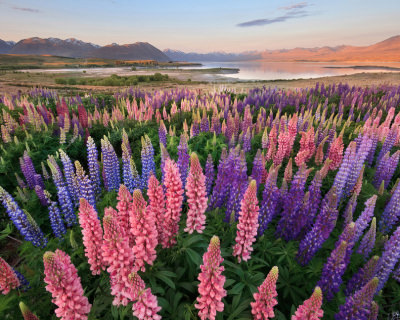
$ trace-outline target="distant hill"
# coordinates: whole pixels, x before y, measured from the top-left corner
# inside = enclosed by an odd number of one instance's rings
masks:
[[[97,58],[119,60],[152,60],[164,62],[172,60],[161,51],[150,44],[145,42],[138,42],[131,44],[122,45],[114,44],[102,47],[98,45],[86,42],[73,38],[66,39],[50,38],[45,39],[36,37],[24,39],[16,43],[6,42],[0,39],[0,54],[17,54],[40,55],[49,55],[74,58]]]
[[[332,62],[400,62],[400,36],[395,36],[381,42],[368,46],[347,46],[345,45],[333,47],[302,48],[271,50],[237,53],[214,53],[216,52],[201,54],[192,52],[187,53],[170,49],[163,50],[172,60],[179,61],[188,61],[192,62],[205,61],[219,61],[223,62],[232,61],[258,60],[271,61],[309,61]]]

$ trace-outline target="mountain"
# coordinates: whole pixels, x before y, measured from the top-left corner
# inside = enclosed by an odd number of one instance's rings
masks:
[[[171,60],[169,56],[150,44],[146,42],[138,42],[131,44],[120,45],[113,43],[113,44],[101,47],[95,50],[90,53],[92,57],[100,58],[104,59],[125,60],[154,60],[162,62],[167,62]]]
[[[400,62],[400,35],[398,35],[369,46],[352,46],[344,45],[333,47],[328,46],[312,48],[296,48],[290,49],[268,50],[257,52],[256,51],[239,53],[216,53],[214,52],[202,54],[191,52],[187,53],[169,49],[163,50],[172,60],[179,61],[188,61],[192,62],[207,61],[218,61],[222,62],[235,61],[255,60],[272,61],[282,61],[287,62],[300,61],[339,62]]]
[[[0,54],[18,54],[41,55],[52,55],[64,57],[79,58],[98,58],[118,60],[145,60],[170,61],[171,59],[161,51],[147,42],[138,42],[131,44],[119,45],[114,43],[103,47],[98,45],[86,42],[73,38],[63,40],[56,38],[42,38],[35,37],[24,39],[16,43],[0,40]]]
[[[87,57],[88,54],[99,47],[91,43],[87,43],[73,38],[63,40],[56,38],[52,38],[44,39],[36,37],[24,39],[16,43],[9,52],[11,54],[25,54],[48,55],[53,55],[67,57]]]
[[[15,43],[10,41],[7,42],[0,39],[0,54],[5,54],[9,53]]]

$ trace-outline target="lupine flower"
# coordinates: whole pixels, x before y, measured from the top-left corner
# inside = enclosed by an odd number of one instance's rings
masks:
[[[37,195],[42,206],[48,206],[49,203],[48,202],[45,195],[45,189],[44,191],[40,185],[35,185],[35,187],[34,188]]]
[[[120,176],[119,161],[116,155],[115,151],[113,147],[105,135],[101,141],[101,145],[103,164],[103,169],[104,185],[107,191],[111,191],[113,190],[118,191],[120,183]]]
[[[59,307],[55,310],[55,315],[63,320],[86,319],[89,312],[90,312],[91,306],[84,294],[80,279],[78,275],[77,270],[74,265],[73,265],[69,256],[58,248],[55,253],[47,251],[43,256],[44,268],[44,272],[45,276],[44,281],[47,285],[46,290],[50,292],[53,298],[52,302]]]
[[[154,159],[154,149],[151,142],[150,138],[146,135],[141,139],[142,145],[141,157],[142,161],[142,168],[141,185],[143,190],[147,186],[148,180],[151,175],[156,173],[156,171]]]
[[[132,203],[132,197],[129,191],[125,185],[121,184],[119,190],[118,194],[117,199],[118,200],[116,208],[118,211],[119,224],[122,229],[124,229],[126,234],[129,235],[130,224],[129,223],[129,213],[131,209]]]
[[[374,195],[372,197],[368,199],[365,203],[365,208],[364,210],[356,221],[356,231],[355,240],[357,241],[361,236],[366,228],[370,222],[374,214],[375,205],[377,197],[378,196]]]
[[[39,320],[39,318],[29,310],[29,308],[22,302],[20,302],[19,305],[21,312],[23,316],[24,320]]]
[[[82,229],[83,238],[83,242],[85,249],[85,255],[88,259],[88,262],[93,275],[97,275],[102,272],[100,271],[105,269],[105,263],[103,259],[102,254],[101,248],[103,241],[103,231],[101,227],[98,215],[94,208],[90,204],[86,199],[82,198],[80,199],[79,216],[79,222]]]
[[[324,313],[322,309],[321,308],[322,304],[322,300],[323,298],[321,289],[317,286],[314,290],[314,291],[310,298],[304,302],[301,306],[299,306],[295,313],[292,317],[291,319],[294,320],[318,320],[322,318]]]
[[[164,220],[165,210],[166,212],[165,205],[165,197],[163,187],[159,182],[155,176],[156,175],[152,175],[149,179],[147,193],[149,200],[149,204],[147,210],[151,211],[154,217],[156,225],[158,237],[158,243],[161,243],[163,238]]]
[[[268,135],[267,126],[264,130],[262,137],[262,148],[265,149],[267,148],[268,144]]]
[[[363,255],[365,259],[368,257],[374,247],[376,238],[376,219],[377,218],[373,217],[370,228],[367,233],[366,233],[362,239],[360,244],[356,252],[362,255]]]
[[[16,274],[13,269],[4,259],[0,257],[0,292],[4,295],[8,294],[11,290],[18,288],[20,286],[20,282]]]
[[[208,154],[208,155],[205,168],[206,184],[206,191],[208,198],[211,194],[212,188],[214,180],[215,173],[213,161],[211,154]]]
[[[74,166],[71,160],[65,152],[61,149],[59,150],[60,156],[60,158],[63,164],[65,178],[68,191],[72,201],[73,201],[75,205],[77,205],[79,200],[80,192],[80,191],[76,186],[74,180],[76,179],[75,176]]]
[[[126,306],[130,301],[128,277],[132,270],[131,269],[135,260],[134,254],[129,245],[129,239],[126,233],[120,226],[118,217],[114,216],[109,213],[105,213],[103,220],[104,234],[104,240],[101,248],[102,250],[103,260],[108,266],[107,271],[110,275],[111,293],[114,296],[113,305],[122,305]]]
[[[177,164],[179,169],[181,181],[182,181],[183,188],[185,188],[186,182],[187,177],[189,172],[189,165],[190,157],[188,151],[188,146],[186,137],[183,133],[180,138],[180,142],[178,146],[178,159]]]
[[[155,222],[155,218],[152,210],[146,210],[147,204],[142,195],[141,190],[136,189],[133,194],[133,200],[130,212],[129,211],[130,231],[133,237],[133,243],[132,251],[135,256],[134,267],[134,271],[139,271],[137,270],[145,271],[145,263],[152,265],[156,257],[156,253],[155,248],[158,242],[157,240],[158,236]]]
[[[300,264],[305,265],[310,261],[315,254],[321,247],[323,243],[327,240],[334,227],[335,226],[338,214],[337,205],[336,191],[334,187],[332,187],[323,200],[320,214],[318,215],[314,224],[311,230],[306,234],[305,238],[301,241],[299,246],[299,250],[297,254],[297,258]]]
[[[93,185],[83,169],[79,161],[75,161],[76,173],[76,177],[79,187],[79,199],[83,198],[87,200],[94,209],[96,209],[96,203],[95,194],[93,189]]]
[[[378,318],[379,309],[379,305],[374,301],[371,302],[370,313],[368,319],[369,320],[377,320]]]
[[[163,144],[165,148],[166,146],[167,148],[167,130],[163,121],[162,119],[160,122],[159,129],[158,131],[160,144]]]
[[[351,296],[347,298],[345,303],[339,307],[339,312],[335,316],[335,320],[347,320],[368,319],[371,312],[371,305],[373,297],[376,291],[378,285],[379,279],[375,277],[372,279],[361,289],[356,292]]]
[[[292,158],[290,158],[287,165],[285,169],[284,176],[284,180],[288,183],[290,183],[292,179],[293,170],[292,169]]]
[[[252,310],[251,310],[254,319],[259,319],[266,320],[274,318],[275,316],[273,309],[274,306],[278,304],[277,298],[276,284],[278,277],[279,269],[275,265],[268,274],[266,278],[262,284],[258,288],[258,292],[254,293],[253,296],[255,302],[250,302]]]
[[[195,308],[199,310],[198,314],[201,320],[209,319],[211,320],[215,320],[216,316],[216,312],[222,312],[224,309],[224,305],[221,300],[226,296],[226,291],[224,288],[225,278],[222,274],[224,267],[220,265],[223,261],[220,250],[220,240],[216,235],[211,238],[207,252],[203,256],[203,263],[200,267],[201,271],[198,277],[200,282],[198,287],[199,295]]]
[[[164,217],[164,224],[162,245],[164,248],[171,247],[176,243],[175,237],[179,230],[179,224],[182,209],[183,195],[182,183],[176,163],[172,159],[167,159],[165,166],[165,180],[164,184],[166,188],[166,211]]]
[[[239,221],[237,227],[237,232],[235,241],[236,243],[233,248],[233,255],[238,257],[239,264],[243,258],[245,262],[250,259],[251,252],[253,251],[252,244],[255,240],[255,236],[257,235],[259,209],[257,195],[257,185],[255,180],[252,180],[249,185],[244,195],[244,197],[241,203],[241,210],[239,214]]]
[[[397,139],[398,131],[397,127],[393,126],[392,128],[387,135],[381,149],[377,159],[376,163],[379,163],[381,159],[385,154],[391,150],[395,143]]]
[[[27,182],[29,189],[33,189],[36,184],[35,179],[36,172],[31,158],[30,157],[27,151],[25,150],[23,155],[24,156],[20,158],[20,164],[21,170]]]
[[[342,138],[340,135],[331,145],[329,152],[328,158],[332,161],[329,167],[330,170],[336,170],[340,165],[342,161],[343,157],[343,143]]]
[[[376,274],[375,276],[379,279],[379,283],[376,291],[380,291],[384,286],[394,268],[400,257],[400,225],[393,234],[385,244],[383,253],[378,265]]]
[[[184,231],[190,234],[196,231],[201,234],[205,228],[205,222],[206,218],[205,214],[204,214],[207,208],[207,200],[205,180],[206,179],[201,166],[198,158],[196,154],[192,152],[191,157],[190,171],[187,179],[186,190],[187,201],[189,208],[187,214],[187,218],[186,227]]]
[[[347,266],[345,262],[347,248],[348,244],[346,241],[342,241],[339,246],[338,246],[332,251],[330,256],[327,261],[323,267],[321,277],[317,284],[325,294],[326,300],[331,300],[338,291],[340,286],[342,282],[342,277],[344,273]]]
[[[161,316],[157,314],[161,309],[158,305],[157,299],[151,292],[150,288],[145,289],[145,283],[135,271],[128,276],[128,281],[131,287],[131,297],[132,301],[137,301],[132,305],[133,315],[140,320],[160,320]]]
[[[373,278],[376,272],[379,260],[379,256],[373,256],[367,263],[356,272],[348,282],[346,288],[344,292],[346,296],[350,296],[351,295],[356,291],[360,290],[365,284]]]
[[[131,152],[128,139],[126,134],[122,137],[126,137],[123,141],[122,146],[121,144],[122,152],[123,174],[123,179],[124,185],[128,188],[129,192],[134,192],[132,191],[136,188],[140,188],[140,179],[134,162],[132,158]]]
[[[48,200],[49,204],[48,208],[50,221],[53,232],[56,237],[61,239],[66,232],[67,232],[63,222],[62,220],[61,213],[58,207],[56,202],[50,200],[50,194],[46,191],[46,196]]]
[[[229,164],[226,148],[223,148],[221,154],[217,171],[217,175],[215,183],[211,197],[209,207],[212,208],[216,208],[222,206],[226,198],[228,190],[227,184],[228,176],[228,162]]]
[[[258,149],[255,157],[253,163],[252,173],[251,175],[252,179],[256,180],[258,186],[262,183],[262,179],[264,174],[264,165],[263,156],[261,152],[262,151]]]
[[[276,167],[278,168],[271,167],[269,174],[265,183],[263,194],[263,198],[261,202],[258,221],[259,221],[259,230],[258,234],[262,235],[266,229],[268,225],[277,213],[277,209],[279,205],[280,199],[280,193],[279,189],[276,184],[277,177],[280,166]]]
[[[100,193],[101,189],[100,168],[99,169],[98,156],[98,152],[95,144],[93,138],[89,136],[87,140],[87,154],[89,173],[90,180],[92,183],[93,189],[96,195]]]
[[[26,241],[30,241],[35,246],[43,248],[47,245],[47,240],[39,227],[29,213],[20,209],[17,203],[10,194],[8,194],[0,185],[0,199],[10,218],[14,224]]]
[[[399,218],[400,214],[400,184],[398,184],[393,193],[381,216],[381,218],[379,224],[379,231],[385,234],[389,233],[397,222]]]
[[[20,283],[20,285],[16,288],[19,290],[26,292],[30,289],[31,289],[30,282],[26,279],[24,275],[14,268],[12,268],[18,279]]]

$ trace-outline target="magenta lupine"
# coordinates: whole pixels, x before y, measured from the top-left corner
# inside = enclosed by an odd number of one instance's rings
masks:
[[[134,271],[142,270],[144,273],[145,269],[145,263],[152,265],[156,257],[156,253],[155,248],[158,242],[158,237],[155,218],[152,210],[147,210],[147,204],[142,195],[141,190],[136,189],[133,194],[132,198],[133,198],[131,209],[129,213],[130,231],[133,237],[133,245],[132,250],[135,256]]]
[[[161,243],[163,238],[164,219],[165,211],[166,211],[165,206],[165,197],[163,187],[153,174],[149,179],[147,193],[149,200],[148,210],[150,210],[152,215],[154,216],[158,235],[158,243]]]
[[[19,305],[21,312],[23,316],[24,320],[39,320],[39,318],[29,310],[29,308],[22,302],[20,302]]]
[[[206,192],[208,197],[210,197],[214,181],[215,172],[214,167],[213,159],[210,153],[208,155],[205,168],[206,184]]]
[[[380,258],[378,257],[380,256],[374,256],[367,262],[357,271],[347,283],[346,289],[344,291],[345,295],[348,296],[352,295],[354,292],[359,290],[369,281],[373,278],[377,270],[378,263]]]
[[[241,210],[239,214],[239,221],[237,225],[237,231],[235,241],[236,243],[233,248],[233,256],[237,256],[239,263],[243,260],[246,261],[250,259],[251,252],[253,251],[252,244],[256,239],[257,232],[258,226],[258,221],[259,209],[257,195],[257,185],[255,180],[252,180],[249,185],[247,189],[241,202]]]
[[[299,306],[295,313],[290,320],[319,320],[323,317],[324,311],[321,309],[323,297],[321,289],[317,286],[314,291],[310,298],[304,302],[301,306]]]
[[[216,313],[224,311],[224,305],[222,300],[226,295],[226,291],[224,288],[225,278],[222,274],[225,268],[221,265],[223,261],[220,249],[220,240],[216,235],[211,238],[207,252],[203,256],[203,263],[200,267],[201,271],[197,279],[200,281],[198,288],[199,296],[195,305],[195,308],[199,310],[198,314],[201,320],[207,320],[205,319],[214,320],[216,317]]]
[[[329,257],[322,270],[321,277],[317,284],[321,289],[325,296],[327,300],[331,300],[338,291],[340,286],[342,282],[342,277],[345,271],[347,266],[345,262],[347,248],[348,244],[346,241],[342,241],[339,246],[334,249]]]
[[[58,249],[54,253],[49,251],[45,253],[43,257],[44,267],[44,272],[45,276],[44,281],[47,284],[45,289],[52,294],[52,302],[59,307],[55,310],[55,315],[63,320],[84,320],[88,318],[88,313],[90,312],[91,306],[88,301],[87,297],[84,296],[84,292],[81,283],[80,278],[75,267],[72,263],[70,257],[64,252]]]
[[[90,180],[92,183],[93,189],[96,195],[100,193],[101,191],[101,186],[100,171],[98,159],[98,152],[95,144],[93,138],[89,136],[87,140],[87,154],[89,173]]]
[[[400,256],[400,225],[385,244],[383,253],[378,265],[376,275],[375,275],[379,280],[377,291],[380,291],[384,286],[395,266],[399,260]]]
[[[365,259],[367,259],[375,245],[376,235],[376,217],[373,217],[370,227],[370,228],[366,233],[362,239],[360,244],[356,252],[362,255],[363,255]]]
[[[170,159],[167,159],[165,165],[165,178],[164,185],[166,189],[166,210],[164,216],[164,224],[162,244],[164,248],[172,247],[176,242],[176,236],[179,230],[179,223],[181,215],[182,210],[183,194],[182,183],[179,172],[178,167],[174,161]]]
[[[0,292],[4,295],[8,294],[11,290],[18,288],[20,286],[20,282],[16,274],[13,269],[4,259],[0,257]]]
[[[97,212],[95,210],[86,199],[82,198],[80,199],[79,216],[79,222],[82,229],[83,239],[82,239],[85,249],[85,255],[88,259],[88,262],[93,275],[97,275],[101,273],[101,270],[105,270],[105,263],[103,260],[101,248],[103,241],[103,232]]]
[[[277,266],[274,266],[270,271],[267,276],[263,283],[258,287],[258,291],[253,294],[253,297],[255,301],[250,303],[251,307],[251,311],[254,319],[266,320],[271,319],[275,317],[274,310],[273,311],[274,306],[278,304],[277,298],[276,283],[278,278],[279,270]]]
[[[204,174],[198,158],[196,154],[192,152],[191,157],[190,170],[186,185],[186,191],[187,201],[189,208],[187,215],[186,227],[184,231],[190,234],[196,231],[201,234],[205,228],[205,223],[206,219],[205,212],[207,208],[207,201],[208,199],[206,193],[205,176]]]
[[[379,281],[379,279],[375,277],[368,282],[363,288],[355,292],[353,296],[347,297],[345,304],[344,304],[339,307],[339,312],[335,316],[335,320],[349,320],[368,319],[371,312],[371,308],[372,300],[375,294]]]
[[[104,261],[108,267],[106,271],[110,274],[111,294],[114,296],[113,305],[126,305],[130,302],[128,276],[131,272],[134,264],[135,258],[132,250],[129,245],[129,239],[126,233],[120,226],[118,217],[105,212],[103,220],[104,234],[103,244],[101,248]]]

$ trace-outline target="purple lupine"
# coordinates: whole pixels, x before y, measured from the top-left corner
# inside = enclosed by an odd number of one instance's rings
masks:
[[[107,191],[118,191],[120,183],[120,175],[119,162],[114,149],[109,141],[105,135],[101,142],[101,146],[103,162],[103,169],[104,185]]]
[[[24,240],[29,241],[35,246],[43,248],[47,245],[47,240],[37,224],[28,212],[22,210],[12,196],[8,193],[0,186],[0,200],[2,203],[11,220],[24,238]]]
[[[76,177],[79,187],[79,196],[78,194],[79,199],[83,198],[87,200],[92,207],[96,210],[96,201],[94,192],[92,184],[89,178],[86,174],[79,161],[75,161],[76,173]]]
[[[389,132],[386,137],[379,154],[377,159],[377,163],[379,163],[382,157],[388,152],[390,152],[395,143],[397,139],[398,131],[397,127],[393,126],[393,127]]]
[[[393,193],[381,216],[381,217],[378,230],[383,233],[387,234],[391,231],[393,226],[397,223],[400,215],[400,184],[398,184]]]
[[[367,320],[371,312],[372,299],[373,299],[379,280],[375,277],[368,282],[363,288],[357,291],[351,296],[347,298],[345,303],[339,307],[339,312],[335,316],[335,320]]]
[[[44,163],[42,161],[41,163],[42,173],[45,180],[49,180],[50,178],[50,176],[46,168]]]
[[[377,134],[373,133],[372,133],[371,137],[372,141],[371,147],[367,158],[368,164],[371,168],[374,158],[378,143],[379,138]]]
[[[280,201],[280,191],[276,184],[278,172],[280,167],[279,165],[277,168],[271,168],[268,176],[266,180],[263,193],[262,200],[260,204],[259,216],[259,227],[258,234],[262,236],[271,220],[277,215],[277,208]]]
[[[354,292],[359,290],[374,277],[376,272],[379,260],[379,256],[373,256],[369,261],[365,263],[365,265],[358,270],[347,283],[347,285],[344,291],[345,295],[348,296],[352,295]]]
[[[243,149],[245,152],[249,152],[251,149],[251,132],[249,127],[243,136]]]
[[[251,177],[256,181],[257,185],[258,188],[260,184],[261,184],[264,172],[264,167],[263,156],[260,149],[258,149],[253,161],[253,165]]]
[[[306,265],[312,258],[315,254],[321,247],[323,243],[327,240],[334,227],[335,227],[338,215],[336,190],[333,186],[330,191],[326,195],[322,202],[321,211],[317,217],[312,229],[305,235],[304,239],[300,242],[298,251],[297,255],[297,259],[302,266]]]
[[[356,144],[353,140],[347,147],[341,164],[334,180],[333,187],[335,187],[337,191],[337,202],[340,203],[348,177],[352,169],[354,161],[356,154]]]
[[[214,180],[215,173],[213,161],[211,154],[208,154],[208,155],[205,168],[206,184],[206,191],[208,198],[211,194],[212,188]]]
[[[356,252],[362,255],[363,255],[365,259],[369,256],[373,249],[375,245],[376,235],[376,219],[377,218],[373,217],[370,228],[367,233],[366,233],[362,239],[360,244]]]
[[[162,119],[160,122],[159,129],[158,131],[160,144],[163,144],[165,148],[166,146],[167,148],[167,130],[165,125]]]
[[[44,190],[41,186],[37,185],[35,185],[35,191],[37,195],[42,206],[47,206],[49,204],[45,195]]]
[[[335,247],[339,246],[342,241],[346,241],[347,245],[346,253],[345,258],[345,262],[346,266],[349,264],[353,249],[354,246],[356,242],[355,233],[356,235],[356,223],[352,222],[350,222],[350,223],[346,225],[343,231],[339,237],[338,241],[337,241]]]
[[[212,130],[216,135],[220,135],[221,133],[221,123],[219,118],[217,114],[215,112],[212,117],[211,123],[212,129]]]
[[[343,211],[343,215],[345,219],[345,224],[347,224],[350,218],[350,216],[352,221],[353,215],[357,206],[357,201],[358,195],[355,193],[353,193],[351,197],[346,206],[345,210]]]
[[[282,216],[277,226],[276,231],[277,236],[283,238],[287,241],[295,239],[299,234],[303,226],[304,216],[298,216],[302,213],[302,209],[304,194],[305,183],[310,172],[310,170],[307,170],[305,165],[302,165],[296,173],[293,179],[290,189],[287,194],[287,195],[283,200],[283,211]]]
[[[54,183],[55,183],[57,190],[58,201],[61,208],[62,214],[66,222],[68,227],[75,225],[77,221],[76,216],[74,212],[74,207],[72,202],[67,188],[63,179],[61,171],[53,157],[49,157],[48,164],[51,170]]]
[[[33,189],[36,184],[35,182],[35,178],[34,177],[36,173],[32,160],[28,154],[29,153],[25,150],[23,155],[24,156],[20,158],[20,164],[21,170],[27,182],[29,189]]]
[[[374,185],[376,189],[378,189],[382,182],[383,180],[385,189],[387,188],[389,184],[398,165],[400,157],[400,151],[398,151],[391,156],[390,157],[389,152],[387,153],[381,158],[379,163],[378,163],[374,178],[373,185]]]
[[[50,203],[48,208],[49,212],[49,217],[52,229],[54,234],[57,238],[61,239],[66,232],[67,232],[63,222],[62,220],[61,213],[55,202],[50,200],[50,194],[46,191],[46,196],[49,203]]]
[[[123,135],[123,141],[121,146],[122,152],[122,156],[123,178],[123,182],[130,192],[132,193],[134,189],[139,188],[140,188],[140,186],[137,181],[138,175],[135,164],[134,163],[131,154],[131,150],[129,144],[129,142],[126,135]]]
[[[228,156],[226,148],[223,148],[222,151],[219,163],[217,170],[217,175],[215,183],[211,196],[209,207],[210,209],[214,209],[222,206],[226,198],[228,189],[227,181],[229,173],[229,167],[228,167],[230,160]],[[232,149],[229,155],[231,158]]]
[[[360,238],[366,228],[370,222],[374,214],[374,211],[377,198],[377,195],[373,195],[372,197],[368,199],[365,203],[365,208],[356,221],[356,233],[355,237],[356,241]]]
[[[199,123],[197,121],[193,121],[192,126],[191,124],[190,134],[191,138],[195,137],[195,136],[199,135],[200,131],[199,127]]]
[[[79,201],[79,185],[77,189],[76,187],[75,180],[76,178],[74,170],[74,167],[72,162],[68,155],[62,150],[60,149],[59,151],[60,155],[61,163],[62,161],[64,171],[64,175],[66,182],[66,186],[70,195],[71,199],[74,203],[75,206],[77,206]]]
[[[95,194],[98,195],[101,191],[101,186],[100,169],[98,161],[98,152],[95,144],[93,138],[89,136],[87,140],[87,155],[89,172],[89,176],[92,183]]]
[[[378,265],[376,274],[375,275],[379,280],[379,284],[377,290],[377,292],[381,290],[384,286],[394,268],[400,257],[400,225],[393,234],[385,244],[383,253]]]
[[[188,145],[187,141],[186,136],[183,132],[180,137],[180,142],[177,148],[178,148],[178,159],[177,163],[179,170],[183,188],[185,188],[186,182],[187,177],[189,172],[189,168],[190,156],[188,150]]]
[[[201,132],[208,132],[209,130],[209,121],[207,115],[205,111],[203,111],[203,116],[202,116],[200,128],[201,128]]]
[[[141,189],[147,189],[148,181],[151,175],[156,174],[156,171],[154,157],[154,149],[151,142],[150,138],[146,135],[141,139],[142,145],[141,156],[142,164],[141,187]]]
[[[331,253],[327,261],[323,267],[320,279],[317,284],[321,289],[325,297],[328,301],[332,299],[336,293],[337,293],[342,282],[342,277],[344,273],[347,266],[345,262],[346,252],[348,244],[346,241],[341,241],[340,245],[335,248]]]
[[[30,285],[29,281],[26,279],[24,275],[19,272],[19,271],[12,267],[12,268],[20,283],[19,287],[17,287],[17,289],[22,291],[25,292],[29,290],[31,288]]]
[[[35,186],[37,185],[39,186],[43,189],[45,189],[45,186],[42,178],[40,174],[34,174],[34,180]]]
[[[376,320],[378,319],[379,309],[379,305],[374,301],[371,302],[370,312],[367,320]]]
[[[160,165],[162,180],[161,178],[162,183],[164,182],[164,178],[165,174],[164,168],[166,160],[170,158],[170,157],[166,148],[163,144],[160,145],[161,151],[161,158]]]

